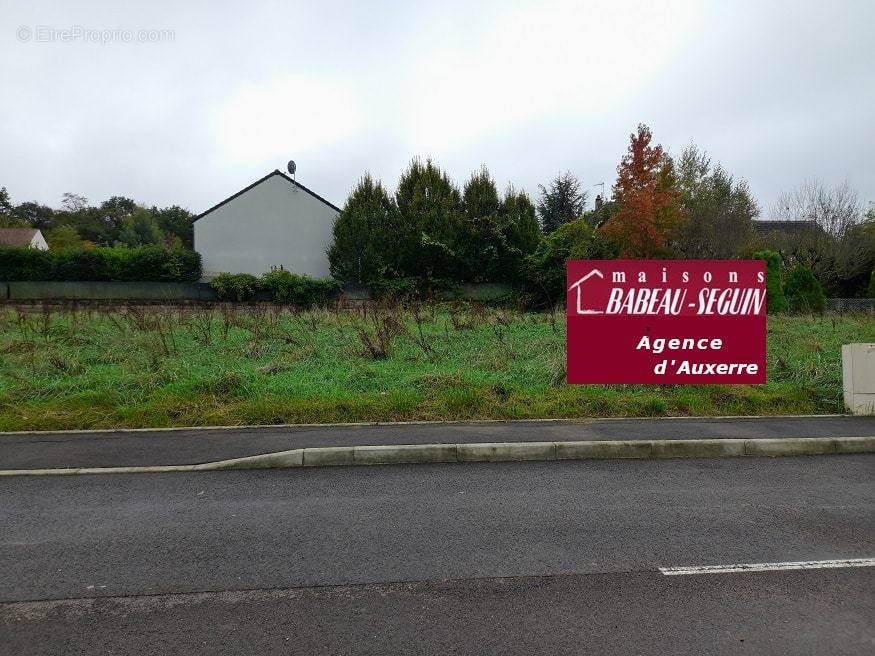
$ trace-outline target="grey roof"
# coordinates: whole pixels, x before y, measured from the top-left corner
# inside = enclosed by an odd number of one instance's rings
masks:
[[[31,228],[0,228],[0,245],[19,247],[26,247],[30,245],[33,239],[39,231]]]
[[[258,180],[195,217],[192,222],[196,221],[248,191],[269,179],[275,176],[279,176],[298,188],[304,191],[318,200],[327,205],[336,211],[341,212],[340,208],[328,201],[311,190],[277,169]]]
[[[801,220],[753,220],[752,223],[755,229],[761,232],[774,231],[795,232],[814,231],[819,229],[818,225],[815,221]]]

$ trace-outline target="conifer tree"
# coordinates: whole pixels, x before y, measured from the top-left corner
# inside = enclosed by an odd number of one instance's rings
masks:
[[[419,277],[434,282],[438,280],[459,279],[464,271],[463,262],[459,255],[460,248],[467,238],[464,229],[464,218],[461,194],[442,170],[429,159],[424,163],[415,158],[402,175],[395,195],[399,218],[397,263],[398,271],[402,276]]]
[[[586,192],[580,192],[580,181],[568,171],[557,176],[550,184],[548,189],[540,184],[541,196],[537,209],[543,233],[549,234],[565,223],[575,220],[582,215],[586,202],[587,196]]]
[[[375,181],[369,174],[365,174],[354,188],[336,219],[333,230],[334,241],[328,251],[331,274],[337,279],[346,282],[355,282],[369,285],[385,278],[396,254],[397,212],[394,201],[379,181]]]

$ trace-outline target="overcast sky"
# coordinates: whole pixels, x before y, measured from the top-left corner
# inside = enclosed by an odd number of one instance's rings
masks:
[[[589,187],[604,181],[609,190],[632,131],[643,121],[673,155],[694,141],[735,175],[747,179],[766,216],[777,195],[812,177],[833,185],[847,180],[868,204],[875,192],[875,1],[693,2],[667,0],[636,2],[455,1],[427,2],[161,2],[0,2],[0,154],[0,186],[7,186],[14,202],[36,200],[57,207],[65,191],[80,193],[96,203],[118,193],[148,205],[180,204],[198,213],[294,157],[300,182],[339,205],[366,169],[392,188],[412,155],[431,156],[460,183],[483,162],[503,188],[509,181],[533,194],[558,171],[571,170]]]

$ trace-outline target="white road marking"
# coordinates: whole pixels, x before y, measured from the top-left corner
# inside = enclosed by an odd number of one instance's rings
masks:
[[[659,571],[665,576],[732,573],[795,570],[864,567],[875,567],[875,558],[810,561],[738,564],[724,565],[689,566],[671,567],[660,567]]]

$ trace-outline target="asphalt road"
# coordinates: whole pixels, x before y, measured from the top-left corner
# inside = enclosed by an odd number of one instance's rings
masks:
[[[192,464],[305,447],[324,446],[438,443],[640,439],[665,439],[875,436],[875,417],[827,416],[713,419],[638,419],[547,422],[488,422],[391,425],[275,427],[231,429],[71,433],[0,434],[0,469],[57,468]]]
[[[875,568],[794,571],[667,577],[657,571],[662,566],[813,560],[875,557],[875,455],[764,459],[609,461],[434,465],[219,472],[178,475],[11,478],[0,481],[0,653],[122,653],[481,654],[773,654],[871,654],[875,649]]]
[[[7,654],[200,654],[223,655],[256,654],[460,654],[479,656],[494,654],[533,655],[723,654],[850,655],[875,652],[873,589],[875,574],[871,569],[772,573],[736,577],[666,577],[645,573],[576,575],[529,578],[461,580],[344,587],[85,600],[0,607],[0,625]]]

